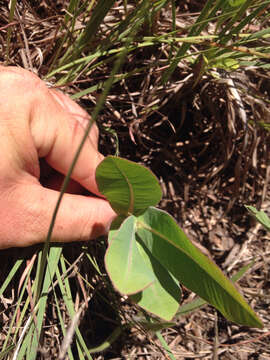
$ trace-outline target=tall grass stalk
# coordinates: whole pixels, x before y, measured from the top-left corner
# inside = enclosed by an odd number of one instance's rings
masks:
[[[103,107],[110,90],[113,84],[115,78],[127,54],[127,49],[132,41],[136,33],[142,24],[146,13],[149,7],[149,2],[144,0],[137,12],[137,21],[133,23],[127,39],[126,38],[125,46],[118,56],[110,75],[105,84],[103,92],[92,114],[92,118],[87,127],[85,133],[78,149],[75,155],[69,170],[64,180],[56,206],[52,218],[46,241],[43,248],[40,263],[40,267],[37,276],[38,281],[37,288],[35,292],[35,304],[38,305],[37,318],[37,323],[36,325],[33,319],[31,330],[28,334],[32,333],[32,340],[28,339],[31,344],[31,349],[26,359],[34,359],[37,352],[39,337],[41,332],[41,328],[44,315],[46,309],[47,295],[48,288],[52,281],[54,274],[57,270],[59,258],[60,258],[62,249],[58,247],[50,247],[50,242],[57,215],[61,202],[72,173],[85,142],[88,138],[91,128]],[[22,350],[22,357],[25,353],[25,349]],[[70,307],[70,315],[73,316],[72,311]],[[67,282],[66,284],[66,291],[67,289]],[[84,353],[86,350],[84,347]]]

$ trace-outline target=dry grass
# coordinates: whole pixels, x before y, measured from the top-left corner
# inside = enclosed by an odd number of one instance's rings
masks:
[[[209,70],[200,79],[200,62],[193,64],[185,60],[181,61],[167,86],[161,86],[160,79],[166,67],[169,48],[164,45],[150,48],[139,48],[129,55],[122,69],[123,73],[129,73],[136,69],[143,69],[117,83],[112,89],[99,119],[101,131],[101,151],[105,154],[115,153],[115,137],[104,128],[113,129],[118,136],[120,156],[145,164],[158,176],[163,188],[164,196],[161,206],[173,215],[190,237],[230,275],[255,258],[255,263],[251,270],[239,283],[242,292],[265,324],[264,330],[249,329],[229,323],[209,307],[175,319],[177,325],[161,332],[176,359],[270,359],[269,341],[270,337],[269,288],[270,236],[248,216],[243,204],[251,204],[267,211],[270,207],[269,181],[270,171],[270,118],[269,92],[270,74],[267,68],[244,67],[229,73],[220,70],[216,79]],[[164,359],[169,357],[156,335],[143,329],[135,320],[141,316],[139,310],[113,291],[103,270],[103,243],[87,245],[84,253],[81,244],[65,247],[65,253],[71,264],[79,260],[70,273],[73,294],[78,309],[83,306],[80,327],[89,347],[97,346],[105,340],[117,326],[122,326],[121,334],[107,351],[92,356],[96,359]],[[46,75],[54,61],[56,41],[62,38],[64,31],[63,24],[65,1],[42,0],[38,5],[26,0],[21,2],[15,17],[10,24],[6,1],[0,1],[0,61],[5,62],[6,39],[8,28],[12,29],[9,56],[10,63],[35,71],[42,77]],[[56,322],[56,309],[52,308],[47,311],[43,343],[40,350],[40,359],[57,358],[57,350],[62,342]],[[104,64],[79,76],[61,88],[71,95],[94,85],[108,76],[111,64]],[[0,343],[4,341],[7,330],[4,325],[12,316],[17,299],[17,289],[22,273],[18,273],[1,299],[1,317],[2,329]],[[180,34],[185,34],[187,26],[193,23],[202,7],[201,2],[191,1],[176,2],[177,10],[176,26]],[[172,21],[169,8],[160,13],[153,23],[155,27],[142,29],[142,35],[165,34],[171,27]],[[97,42],[104,40],[112,23],[123,16],[123,8],[116,2],[114,9],[96,37]],[[12,262],[19,257],[14,249],[1,252],[1,282],[7,276]],[[87,109],[93,109],[99,95],[97,90],[81,97],[80,102]],[[102,274],[98,276],[84,254],[88,251],[98,259]],[[35,253],[36,249],[27,249],[19,255],[26,261]],[[183,303],[189,302],[195,296],[184,289]],[[256,24],[256,31],[269,26],[269,19]],[[79,29],[85,24],[86,18],[79,18],[75,26]],[[193,44],[193,51],[200,51],[200,45]],[[50,79],[52,85],[58,80],[57,76]],[[89,282],[82,281],[81,275]],[[211,34],[211,22],[208,29]]]

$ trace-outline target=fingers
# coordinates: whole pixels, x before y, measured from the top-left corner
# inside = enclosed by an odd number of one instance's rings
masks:
[[[76,152],[81,142],[84,135],[85,129],[90,120],[90,116],[78,105],[67,96],[58,91],[47,88],[46,84],[35,75],[25,70],[14,67],[4,67],[0,66],[0,89],[1,97],[0,101],[1,115],[5,117],[5,122],[11,135],[15,141],[14,146],[18,155],[20,164],[25,167],[27,165],[26,171],[30,172],[38,177],[38,172],[36,168],[31,169],[38,157],[44,157],[52,167],[63,174],[67,174]],[[95,169],[104,157],[97,151],[98,135],[97,125],[93,124],[88,138],[82,150],[79,158],[73,172],[72,177],[75,180],[88,190],[99,195],[95,179]]]
[[[62,187],[65,176],[61,174],[57,171],[48,165],[48,164],[44,159],[40,159],[39,163],[40,165],[40,176],[39,181],[42,186],[46,188],[58,191],[60,191],[61,187]],[[85,195],[89,192],[74,180],[70,179],[68,183],[67,187],[65,191],[67,193],[74,194]]]
[[[86,111],[70,98],[63,93],[54,89],[50,89],[50,92],[56,100],[64,110],[71,113],[76,121],[78,121],[83,129],[86,129],[89,123],[90,117]],[[93,124],[90,132],[89,135],[92,141],[94,146],[97,148],[98,140],[99,133],[96,124]]]
[[[39,157],[45,157],[46,161],[54,168],[63,174],[67,174],[73,160],[76,152],[81,143],[85,132],[85,128],[88,126],[90,119],[89,115],[79,106],[65,95],[55,90],[47,90],[46,99],[47,100],[37,106],[33,105],[31,121],[31,129]],[[90,135],[87,139],[83,147],[72,174],[72,178],[78,182],[84,187],[95,194],[99,194],[95,178],[95,171],[103,156],[97,151],[98,131],[97,126],[93,123]]]
[[[41,186],[39,158],[43,158],[60,173],[67,174],[85,132],[85,128],[89,122],[89,115],[73,101],[63,94],[57,91],[48,89],[45,84],[36,76],[24,70],[16,68],[4,68],[0,66],[0,108],[1,120],[0,133],[3,151],[3,158],[0,165],[0,216],[1,220],[0,233],[0,248],[27,246],[45,241],[59,195],[54,189],[59,189],[59,182],[61,178],[57,172],[47,184],[51,189]],[[80,240],[89,240],[107,232],[109,226],[115,215],[108,202],[100,198],[69,194],[65,194],[60,206],[51,240],[64,242]],[[98,135],[98,129],[94,123],[75,166],[72,177],[75,181],[68,190],[72,193],[80,191],[77,183],[92,192],[98,194],[97,185],[95,179],[95,171],[97,166],[104,157],[97,151]]]
[[[0,235],[0,248],[28,246],[42,242],[46,239],[47,234],[52,217],[59,194],[59,192],[41,187],[38,182],[35,184],[22,184],[15,187],[12,192],[9,191],[1,197],[2,203],[0,209],[1,222]],[[107,233],[111,222],[115,215],[107,201],[100,198],[88,197],[77,195],[65,194],[61,203],[56,219],[51,241],[58,242],[86,241]]]

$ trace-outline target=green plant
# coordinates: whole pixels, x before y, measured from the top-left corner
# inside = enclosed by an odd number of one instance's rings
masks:
[[[270,231],[270,220],[266,213],[263,211],[262,210],[258,211],[255,207],[251,206],[245,206],[251,215],[259,222],[264,226],[267,231]]]
[[[102,90],[102,99],[92,115],[94,121],[105,102],[106,96],[113,85],[135,78],[139,75],[151,74],[151,82],[156,89],[160,89],[161,81],[168,82],[179,64],[193,65],[187,71],[194,72],[194,82],[198,83],[203,74],[215,68],[222,68],[228,71],[247,66],[269,69],[269,27],[250,32],[248,26],[265,22],[269,16],[269,1],[223,0],[208,0],[199,16],[190,23],[186,22],[182,33],[177,24],[176,2],[168,0],[128,2],[124,0],[124,11],[119,17],[112,12],[117,2],[97,0],[86,1],[70,0],[62,21],[60,13],[56,17],[61,20],[52,45],[54,50],[44,46],[45,68],[40,73],[46,78],[60,85],[73,81],[88,79],[85,86],[78,88],[78,92],[73,94],[74,100]],[[67,262],[61,246],[49,245],[50,235],[54,225],[54,220],[62,197],[72,171],[72,167],[65,182],[55,211],[45,247],[36,257],[37,263],[28,267],[28,272],[18,292],[18,300],[13,314],[7,324],[4,343],[0,357],[4,357],[14,349],[18,359],[36,359],[40,342],[39,335],[44,333],[47,308],[53,306],[58,309],[54,322],[59,324],[59,333],[65,338],[67,321],[74,318],[76,312],[75,301],[71,295],[71,284],[68,274],[74,268]],[[123,242],[119,241],[122,248],[130,243],[139,254],[139,265],[144,264],[147,269],[149,286],[129,296],[142,307],[155,309],[149,301],[149,297],[156,289],[160,291],[153,300],[159,307],[156,311],[161,316],[170,318],[178,306],[181,295],[178,281],[185,283],[177,272],[177,260],[172,264],[166,264],[166,256],[162,259],[152,251],[152,242],[161,242],[172,254],[172,260],[179,253],[200,268],[200,263],[190,256],[186,249],[179,248],[179,244],[188,246],[188,240],[167,213],[149,207],[150,203],[145,203],[142,214],[124,213],[118,218],[120,224],[114,223],[109,238],[110,246],[106,260],[107,268],[114,260],[113,247],[119,243],[114,239],[123,236]],[[11,0],[10,4],[9,25],[6,40],[6,61],[14,64],[13,54],[17,53],[18,44],[12,40],[12,31],[16,25],[12,24],[15,14],[16,0]],[[69,358],[90,359],[93,351],[88,349],[81,331],[77,326],[74,338],[76,356],[70,346],[68,352]],[[216,280],[214,274],[218,273],[218,280],[228,282],[213,263],[203,262],[209,271],[216,269],[211,275],[202,266],[199,282],[203,279],[204,285],[213,284]],[[174,229],[172,236],[176,243],[172,242],[167,233],[162,237],[152,236],[155,224],[147,223],[154,218],[164,219],[164,224]],[[220,308],[225,307],[228,297],[229,313],[238,300],[238,307],[250,315],[248,306],[242,309],[242,298],[235,294],[235,289],[229,284],[230,292],[221,300]],[[172,22],[160,28],[154,29],[155,15],[162,9],[168,10],[171,3]],[[24,266],[24,261],[18,259],[0,289],[0,296],[7,290],[15,273]],[[155,96],[154,91],[147,102],[156,106],[144,105],[142,114],[156,110],[162,102],[162,96],[158,93],[159,103],[153,102]],[[138,52],[155,54],[154,61],[136,62]],[[192,289],[208,301],[213,294],[195,288],[196,283]],[[204,300],[200,299],[191,305],[193,309],[204,304]],[[121,70],[119,58],[125,59],[125,64],[132,64],[132,67],[126,66]],[[153,31],[141,31],[146,22]],[[209,23],[215,24],[215,31],[208,30]],[[158,193],[159,186],[153,186],[150,191]],[[212,289],[217,298],[219,294],[217,286]],[[43,24],[49,24],[50,30],[57,26],[46,21]],[[134,273],[128,273],[130,281],[134,281]],[[89,260],[95,265],[95,259],[88,253]],[[35,46],[31,36],[31,47],[39,48],[38,42]],[[36,7],[27,0],[29,10]],[[179,308],[176,315],[181,315],[185,309]],[[221,290],[226,294],[227,288],[221,284]],[[158,195],[151,205],[155,206],[158,202]],[[36,300],[33,304],[30,300],[31,293]],[[263,123],[263,117],[260,125],[267,127],[268,123]],[[142,86],[135,89],[140,95]],[[160,280],[160,287],[152,285]],[[173,90],[175,79],[174,75],[171,85]],[[252,312],[250,317],[258,324]],[[60,295],[55,291],[55,287],[60,289]],[[134,103],[141,103],[135,96]],[[100,26],[108,23],[107,29]],[[102,346],[94,351],[103,351]],[[46,41],[46,36],[42,33],[42,39]],[[112,67],[118,60],[119,66]],[[101,273],[97,266],[97,272],[101,277]],[[53,293],[54,299],[47,297]],[[130,228],[133,235],[130,241]],[[123,256],[120,260],[124,261],[127,259]],[[105,19],[110,14],[110,21]],[[195,247],[194,254],[199,251]],[[135,173],[139,170],[136,165]],[[143,183],[142,188],[147,189]],[[109,345],[113,336],[108,341]]]
[[[144,167],[132,162],[118,157],[109,156],[101,162],[96,171],[96,178],[100,192],[106,197],[118,216],[111,226],[109,234],[109,244],[105,257],[105,263],[108,274],[115,288],[122,294],[129,295],[131,299],[144,309],[168,321],[176,314],[181,296],[179,282],[197,294],[203,299],[214,306],[228,319],[240,324],[262,328],[262,323],[237,291],[231,282],[223,274],[220,269],[194,246],[169,214],[154,207],[160,201],[162,194],[158,181],[152,173]]]

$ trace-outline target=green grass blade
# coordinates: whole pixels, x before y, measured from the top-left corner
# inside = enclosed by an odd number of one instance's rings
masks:
[[[53,288],[54,297],[55,301],[55,304],[61,329],[63,337],[65,338],[66,334],[66,331],[65,322],[61,313],[60,306],[56,293],[55,289]],[[70,347],[67,350],[69,360],[74,360],[74,358],[71,350]],[[61,279],[60,273],[59,276]],[[59,274],[59,271],[58,272]]]
[[[37,352],[41,330],[47,303],[48,290],[51,285],[54,275],[58,267],[58,263],[62,252],[62,246],[58,246],[56,247],[51,247],[49,251],[47,261],[45,262],[46,266],[45,270],[44,280],[39,278],[40,273],[37,274],[38,278],[38,284],[42,283],[42,291],[38,298],[38,308],[36,318],[36,324],[33,324],[34,327],[30,353],[30,360],[34,360]],[[43,254],[42,252],[41,263],[43,259]],[[36,290],[39,291],[39,289]]]
[[[2,349],[3,350],[5,349],[10,339],[12,330],[14,330],[14,326],[17,316],[19,310],[21,306],[23,297],[24,297],[26,290],[27,283],[31,273],[32,267],[31,267],[25,279],[19,295],[15,310],[12,317],[11,321],[9,325],[9,329],[6,335],[6,336]],[[29,298],[28,296],[25,302],[24,307],[21,313],[20,317],[17,328],[13,336],[13,343],[16,343],[16,339],[19,328],[24,318],[24,315],[29,304]]]
[[[111,8],[114,4],[115,0],[107,0],[104,2],[103,0],[99,0],[91,15],[90,19],[85,28],[81,34],[76,40],[73,46],[69,48],[67,52],[61,60],[60,63],[66,62],[68,58],[74,59],[78,58],[80,54],[84,51],[86,47],[90,47],[93,36],[96,34],[101,23],[104,19],[106,15]]]
[[[0,353],[0,360],[4,359],[9,353],[12,353],[10,352],[14,349],[15,345],[11,345],[7,347],[6,350],[2,350]]]
[[[9,59],[10,45],[11,39],[12,27],[8,27],[7,35],[6,46],[6,61],[7,65],[9,63]],[[17,0],[11,0],[10,2],[10,6],[9,21],[12,22],[14,18],[16,6],[17,4]]]
[[[43,276],[51,237],[55,222],[58,211],[64,194],[70,179],[73,170],[76,164],[81,151],[84,144],[87,139],[91,128],[103,106],[113,83],[116,75],[122,64],[127,53],[126,49],[128,48],[134,36],[142,22],[138,22],[132,25],[132,29],[131,36],[126,42],[126,47],[124,47],[121,53],[120,53],[109,77],[105,84],[104,90],[98,101],[96,106],[92,114],[92,118],[87,127],[84,135],[79,147],[78,148],[71,165],[62,185],[59,197],[53,213],[52,218],[48,232],[47,238],[44,246],[42,254],[41,265],[38,278],[42,281]],[[37,292],[37,299],[40,297],[41,282],[39,282]],[[147,9],[148,2],[144,0],[145,7],[141,9],[145,11],[146,7]]]
[[[219,36],[220,34],[221,43],[224,44],[231,38],[231,33],[235,23],[241,19],[245,14],[245,13],[250,6],[254,1],[252,0],[247,0],[238,8],[238,12],[236,8],[236,10],[234,16],[233,15],[230,21],[229,21],[220,33]],[[226,34],[230,29],[229,35],[226,35]]]
[[[66,54],[69,53],[73,45],[74,39],[77,35],[75,32],[75,26],[79,15],[83,13],[88,4],[87,0],[79,7],[80,3],[79,0],[71,0],[68,7],[64,20],[64,24],[59,31],[64,33],[62,37],[56,41],[55,48],[56,50],[52,61],[49,68],[48,73],[50,73],[58,61],[58,67],[61,63],[61,59],[59,57],[65,45],[66,50]],[[92,0],[92,4],[93,2],[96,0]]]
[[[253,19],[255,19],[257,15],[266,9],[269,5],[270,4],[263,4],[256,9],[247,16],[244,16],[243,20],[242,20],[235,26],[234,27],[231,23],[231,29],[228,34],[225,35],[227,36],[222,36],[225,34],[223,29],[220,35],[221,43],[224,44],[225,44],[230,40],[236,35],[240,34],[241,30],[248,24],[251,24]],[[240,15],[243,16],[242,12]],[[245,9],[244,9],[245,11],[247,10]]]
[[[65,278],[63,282],[58,269],[56,273],[58,282],[67,311],[71,319],[75,316],[75,309],[74,304],[72,299],[72,295],[68,278]],[[84,355],[83,352],[84,352],[88,359],[92,360],[92,358],[89,352],[82,335],[79,329],[76,327],[75,331],[76,339],[76,343],[79,356],[82,360]],[[61,258],[61,262],[62,272],[64,273],[66,272],[66,268],[65,263],[63,255]]]
[[[167,354],[169,359],[173,360],[177,360],[176,359],[173,354],[169,346],[162,335],[160,331],[156,332],[156,335],[160,342],[163,347],[164,350]]]
[[[251,41],[267,38],[269,38],[270,36],[270,27],[265,29],[264,29],[251,34],[242,34],[241,38],[243,39],[239,41],[239,45],[244,44],[242,43],[247,43]]]
[[[104,342],[98,346],[93,348],[89,349],[89,351],[91,354],[105,351],[106,350],[116,341],[121,334],[122,332],[122,328],[120,327],[116,327]]]
[[[45,288],[47,288],[48,290],[47,273],[44,281],[43,279],[46,267],[50,241],[56,218],[64,193],[70,178],[71,174],[79,156],[82,148],[85,142],[88,138],[89,132],[93,123],[96,119],[99,113],[103,107],[108,94],[115,78],[127,54],[126,48],[128,49],[133,40],[133,38],[139,29],[143,22],[144,16],[143,16],[149,8],[149,1],[144,0],[140,9],[137,15],[138,19],[131,25],[131,29],[129,33],[129,37],[125,40],[123,49],[118,55],[110,75],[105,84],[104,89],[92,114],[92,123],[90,121],[80,145],[74,157],[74,159],[63,183],[57,203],[53,213],[46,241],[43,248],[40,266],[38,272],[38,282],[35,299],[39,306],[39,314],[37,330],[39,334],[46,306],[47,296],[46,298]],[[35,356],[37,345],[37,341],[33,338],[32,350],[32,357]]]
[[[2,285],[0,289],[0,295],[1,297],[8,286],[10,282],[19,268],[23,262],[25,260],[21,259],[18,259],[13,266],[7,277]]]
[[[191,28],[187,37],[199,35],[203,29],[207,26],[208,20],[208,16],[210,17],[212,16],[212,12],[211,11],[210,16],[209,13],[215,2],[214,0],[208,0],[197,20],[193,26]],[[189,48],[190,48],[191,44],[187,43],[183,43],[183,44],[176,54],[175,58],[171,63],[169,67],[164,73],[162,77],[162,83],[166,83],[176,68],[181,58],[185,55]]]

